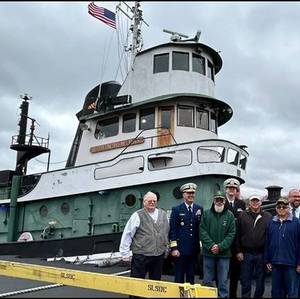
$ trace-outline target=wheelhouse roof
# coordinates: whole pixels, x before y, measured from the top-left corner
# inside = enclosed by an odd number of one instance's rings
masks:
[[[172,101],[181,100],[182,102],[182,99],[191,100],[196,98],[200,100],[201,98],[201,104],[210,104],[214,108],[219,108],[218,122],[218,126],[222,125],[229,121],[233,114],[232,110],[230,106],[224,102],[215,98],[204,95],[194,94],[189,94],[183,93],[180,94],[165,95],[153,98],[140,102],[128,104],[122,106],[105,112],[97,112],[92,114],[80,116],[78,120],[88,120],[97,118],[105,116],[111,116],[109,115],[119,114],[124,111],[130,110],[143,107],[146,108],[150,106],[157,105],[162,102],[165,103]]]
[[[136,56],[142,55],[145,53],[158,48],[169,47],[175,47],[177,46],[189,48],[194,48],[196,52],[200,50],[207,52],[208,54],[212,56],[213,61],[215,69],[215,74],[216,74],[221,70],[222,66],[223,63],[220,54],[212,48],[206,45],[201,43],[187,42],[168,42],[170,43],[161,44],[144,50],[138,53],[137,54]]]

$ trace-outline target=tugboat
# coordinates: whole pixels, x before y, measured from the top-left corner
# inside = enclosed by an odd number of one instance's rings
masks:
[[[247,160],[249,155],[244,146],[218,138],[218,128],[230,120],[233,113],[232,108],[214,95],[216,76],[222,68],[222,59],[216,50],[200,42],[200,30],[193,38],[168,30],[163,30],[172,35],[169,42],[143,50],[141,35],[142,12],[138,1],[131,9],[133,14],[132,21],[131,67],[123,84],[113,81],[101,82],[87,93],[82,109],[77,113],[78,125],[66,164],[62,169],[26,175],[27,163],[33,158],[46,152],[50,157],[49,138],[37,139],[34,134],[34,120],[28,116],[29,97],[23,97],[19,135],[12,138],[11,149],[17,151],[16,169],[0,171],[0,254],[12,254],[28,257],[70,256],[118,251],[121,234],[131,214],[142,207],[142,196],[150,190],[156,193],[159,200],[158,205],[168,212],[182,200],[179,187],[188,181],[198,185],[196,201],[206,208],[210,207],[213,194],[223,188],[223,181],[229,177],[237,178],[241,183],[245,182]],[[26,134],[27,119],[32,120],[31,134]]]

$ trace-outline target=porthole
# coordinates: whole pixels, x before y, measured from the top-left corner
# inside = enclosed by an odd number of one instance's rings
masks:
[[[136,199],[135,195],[131,194],[130,194],[126,196],[125,201],[126,205],[130,207],[134,206],[136,202]]]
[[[182,194],[180,190],[180,187],[178,186],[174,188],[173,191],[173,196],[177,199],[181,199],[182,198]]]
[[[68,203],[63,203],[61,206],[61,212],[65,215],[69,213],[70,209],[70,207]]]
[[[41,206],[39,211],[41,216],[44,217],[46,217],[48,213],[48,210],[46,206],[44,205],[42,206]]]

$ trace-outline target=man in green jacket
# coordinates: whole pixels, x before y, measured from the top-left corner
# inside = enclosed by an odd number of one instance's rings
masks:
[[[218,191],[213,198],[213,203],[210,209],[205,211],[202,217],[200,228],[200,239],[202,243],[203,255],[203,285],[209,286],[213,286],[213,281],[217,274],[218,286],[218,297],[225,298],[229,296],[228,283],[228,276],[231,253],[230,247],[234,239],[236,230],[234,216],[232,212],[228,210],[228,208],[225,204],[225,196],[223,192]]]

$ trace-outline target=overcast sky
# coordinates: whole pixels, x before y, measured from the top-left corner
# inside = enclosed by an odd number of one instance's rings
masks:
[[[233,118],[219,129],[219,138],[229,140],[237,144],[246,144],[250,155],[248,160],[246,182],[242,188],[243,195],[247,196],[253,192],[263,195],[267,193],[264,187],[272,185],[283,186],[282,195],[286,194],[290,188],[300,188],[300,123],[299,119],[300,103],[300,59],[300,3],[295,2],[142,2],[143,16],[149,27],[143,25],[142,29],[145,48],[169,41],[169,35],[161,31],[164,27],[193,37],[198,29],[202,31],[200,41],[219,51],[223,61],[223,67],[216,77],[216,98],[226,102],[233,108]],[[18,134],[19,106],[21,102],[19,95],[28,93],[32,98],[28,115],[38,120],[36,135],[45,137],[50,133],[51,160],[51,170],[64,167],[77,127],[76,113],[81,110],[86,94],[101,81],[122,79],[122,72],[117,72],[118,66],[117,36],[115,30],[87,14],[87,2],[0,2],[0,9],[0,58],[0,169],[14,169],[16,153],[9,149],[12,135]],[[29,164],[29,172],[46,171],[47,155],[42,155]],[[105,7],[114,11],[118,2],[101,2],[95,1],[96,5]],[[122,18],[122,28],[126,28],[126,22]],[[127,2],[131,7],[134,2]]]

